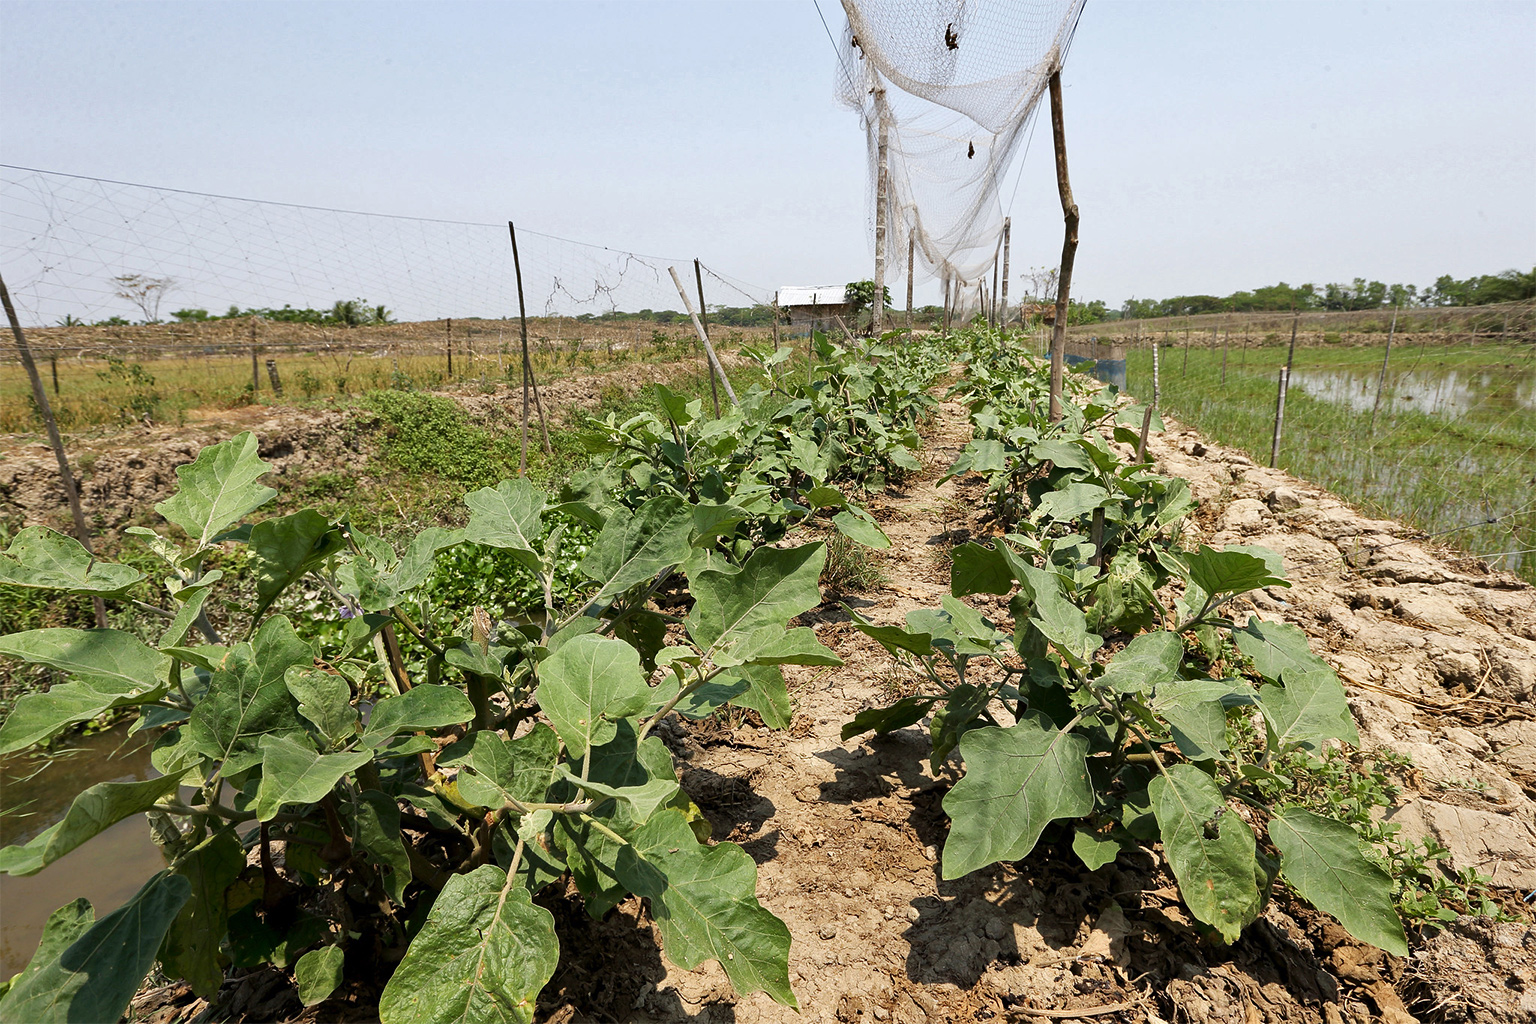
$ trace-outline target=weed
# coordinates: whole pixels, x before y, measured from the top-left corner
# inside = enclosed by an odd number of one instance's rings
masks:
[[[827,558],[821,577],[822,586],[831,591],[842,593],[862,593],[886,582],[890,579],[882,567],[879,554],[839,533],[831,536],[827,543]]]

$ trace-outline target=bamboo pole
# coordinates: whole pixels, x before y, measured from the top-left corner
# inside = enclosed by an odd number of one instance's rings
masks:
[[[1269,462],[1270,468],[1275,468],[1277,464],[1282,432],[1282,428],[1289,373],[1289,367],[1282,367],[1279,372],[1279,380],[1276,410],[1273,430],[1271,455]]]
[[[1153,407],[1160,407],[1159,343],[1154,338],[1152,345],[1153,377]],[[1167,332],[1165,332],[1164,345],[1167,341]]]
[[[1064,239],[1056,302],[1056,319],[1053,329],[1051,349],[1050,394],[1049,417],[1052,423],[1062,418],[1061,398],[1064,373],[1066,324],[1070,300],[1070,285],[1080,222],[1079,209],[1073,198],[1070,184],[1065,143],[1060,72],[1059,68],[1052,73],[1049,82],[1053,135],[1058,187],[1064,218]]]
[[[513,222],[509,220],[508,225],[514,259],[515,276],[519,298],[522,361],[523,365],[523,393],[520,446],[520,461],[519,476],[525,476],[527,467],[527,451],[530,403],[530,359],[528,346],[526,310],[518,249]]]
[[[1010,269],[1010,242],[1011,218],[1005,217],[1003,228],[1003,262],[1000,298],[1002,325],[1005,330],[1010,318],[1008,304],[1008,281]]]
[[[913,338],[913,306],[914,284],[915,229],[909,227],[909,241],[907,267],[906,294],[906,330],[909,344]]]
[[[707,309],[702,282],[700,261],[695,257],[694,264],[700,309],[700,315],[704,336],[708,337],[708,330]],[[720,417],[720,408],[717,384],[713,372],[711,372],[710,379],[713,406],[716,420]]]
[[[877,168],[874,295],[871,329],[871,336],[878,338],[883,331],[884,321],[888,193],[887,152],[888,142],[888,120],[885,103],[885,89],[877,84],[874,94],[874,101],[878,122],[877,149]]]
[[[698,316],[675,268],[669,266],[669,272],[693,324],[697,335],[705,350],[713,372],[719,374],[720,382],[732,404],[739,408],[740,403],[720,363],[713,347],[701,324]]]
[[[77,538],[94,562],[94,553],[90,531],[84,516],[75,479],[71,470],[54,414],[4,281],[0,276],[0,295],[22,363],[27,373],[32,389],[34,400],[42,417],[49,440],[59,466],[61,480],[74,522]],[[92,598],[96,624],[100,629],[108,626],[103,598],[97,596]]]

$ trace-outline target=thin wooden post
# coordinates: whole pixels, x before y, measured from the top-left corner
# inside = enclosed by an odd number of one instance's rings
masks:
[[[1277,464],[1282,432],[1283,417],[1289,376],[1289,367],[1282,367],[1279,372],[1279,380],[1276,410],[1273,430],[1271,454],[1269,464],[1270,468],[1275,468]]]
[[[1149,434],[1151,420],[1154,413],[1154,407],[1150,405],[1145,408],[1138,444],[1136,451],[1136,459],[1138,463],[1144,461],[1144,456]]]
[[[453,367],[452,321],[451,318],[447,318],[445,322],[445,331],[447,362],[447,374],[450,382],[454,377]]]
[[[819,293],[813,291],[811,327],[807,337],[807,349],[808,379],[810,371],[810,367],[814,365],[814,338],[819,320],[819,302],[817,301]]]
[[[260,380],[258,362],[257,326],[259,318],[252,316],[250,324],[252,384],[253,394],[260,390]]]
[[[283,396],[283,391],[275,359],[266,359],[265,363],[268,375],[275,397],[281,399]]]
[[[909,225],[909,241],[907,267],[906,294],[906,330],[909,344],[913,338],[913,307],[914,285],[915,228]]]
[[[0,277],[0,295],[22,363],[28,375],[35,402],[42,417],[49,440],[59,466],[63,486],[75,525],[77,539],[94,560],[94,554],[90,531],[84,516],[74,476],[70,467],[56,420],[34,360],[2,277]],[[108,626],[103,598],[98,596],[92,599],[96,623],[100,629]]]
[[[50,361],[53,389],[56,396],[60,394],[60,388],[57,367],[57,352],[50,354]]]
[[[705,350],[713,372],[719,374],[720,382],[733,405],[740,407],[740,403],[717,357],[714,349],[700,322],[698,315],[694,310],[690,299],[674,267],[669,267],[669,272],[693,324],[697,335]]]
[[[1160,407],[1159,349],[1158,342],[1154,339],[1152,343],[1153,378],[1153,407]],[[1165,332],[1164,345],[1167,340],[1167,332]]]
[[[1288,379],[1293,366],[1294,353],[1297,339],[1297,330],[1299,322],[1299,312],[1293,315],[1293,321],[1288,354],[1286,362],[1287,378]]]
[[[1006,330],[1007,325],[1010,318],[1008,303],[1008,290],[1010,266],[1010,240],[1011,218],[1005,217],[1003,228],[1003,262],[1000,298],[1002,323],[1002,327]]]
[[[1058,189],[1064,216],[1064,239],[1056,302],[1056,320],[1052,331],[1049,418],[1053,423],[1062,419],[1062,389],[1064,374],[1066,325],[1070,300],[1070,288],[1080,220],[1079,209],[1073,198],[1070,184],[1065,143],[1060,72],[1059,68],[1052,73],[1049,82],[1053,135]]]
[[[888,120],[883,86],[877,85],[874,94],[874,101],[877,117],[877,169],[874,292],[871,326],[871,336],[878,338],[883,331],[884,321],[888,195],[887,149],[888,145]]]
[[[520,260],[513,222],[509,220],[508,225],[514,259],[514,268],[519,300],[522,362],[523,366],[523,393],[520,446],[520,461],[519,476],[526,476],[528,431],[529,426],[531,369],[528,345],[526,309],[523,285],[520,268]]]
[[[1378,386],[1371,417],[1368,434],[1373,434],[1374,427],[1381,402],[1395,330],[1399,310],[1395,307],[1378,382]]]
[[[707,309],[702,282],[700,261],[695,257],[694,263],[700,308],[700,315],[704,336],[708,338],[708,330]],[[711,368],[710,381],[714,412],[717,420],[720,416],[720,407],[717,383]]]

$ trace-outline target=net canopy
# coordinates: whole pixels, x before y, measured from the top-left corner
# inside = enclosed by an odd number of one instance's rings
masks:
[[[1027,130],[1067,52],[1085,0],[842,0],[848,23],[839,49],[836,90],[839,101],[858,112],[867,137],[872,194],[878,181],[880,129],[886,134],[887,197],[884,229],[892,265],[903,259],[911,237],[918,267],[954,287],[961,310],[975,303],[977,285],[989,276],[998,257],[1004,215],[1001,188],[1026,139]]]

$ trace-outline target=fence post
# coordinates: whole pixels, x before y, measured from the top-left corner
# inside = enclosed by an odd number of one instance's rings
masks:
[[[1002,280],[999,299],[1000,309],[1000,325],[1005,331],[1009,320],[1008,295],[1008,279],[1010,271],[1010,242],[1011,218],[1005,217],[1003,227],[1003,257]],[[910,284],[909,286],[909,310],[910,306]]]
[[[708,331],[707,308],[702,284],[701,267],[699,259],[695,258],[694,263],[700,308],[700,319],[702,324],[704,337],[708,338]],[[720,416],[720,409],[718,387],[712,368],[711,369],[710,381],[714,412],[717,420]]]
[[[669,272],[693,324],[698,337],[704,348],[713,372],[719,375],[720,382],[732,404],[739,409],[740,403],[707,335],[701,325],[675,267],[669,267]]]
[[[1159,362],[1159,348],[1158,343],[1154,337],[1152,344],[1153,388],[1153,396],[1152,403],[1154,408],[1160,407],[1160,385]],[[1167,332],[1165,332],[1165,345],[1166,343]]]
[[[50,361],[53,389],[57,397],[60,393],[60,388],[57,367],[57,353],[50,354]]]
[[[84,516],[75,479],[71,470],[54,415],[4,281],[0,277],[0,295],[22,363],[27,373],[35,402],[42,417],[61,475],[61,481],[74,521],[78,540],[94,560],[90,531]],[[97,627],[107,628],[104,600],[97,596],[92,599]]]
[[[265,363],[271,385],[275,396],[279,399],[283,397],[283,391],[275,359],[266,359]]]
[[[913,279],[914,269],[915,241],[915,229],[909,227],[909,247],[907,265],[906,298],[906,325],[907,339],[910,344],[913,338],[913,305],[914,283]],[[1007,221],[1005,217],[1005,238]]]
[[[1290,371],[1288,367],[1282,367],[1279,372],[1279,381],[1276,410],[1273,430],[1271,454],[1269,464],[1270,468],[1276,468],[1281,439],[1285,402]]]
[[[1398,310],[1394,306],[1394,313],[1390,328],[1382,366],[1378,381],[1378,385],[1367,435],[1374,433],[1374,427],[1381,402],[1391,349],[1395,332]]]
[[[1070,308],[1070,288],[1080,221],[1079,209],[1071,191],[1065,143],[1060,72],[1059,66],[1051,75],[1049,81],[1054,148],[1058,190],[1064,217],[1064,240],[1056,300],[1056,315],[1051,344],[1049,419],[1054,423],[1062,419],[1062,395],[1065,361],[1066,325]]]
[[[446,330],[447,374],[450,381],[453,379],[453,355],[452,332],[452,318],[446,318]]]
[[[252,388],[253,393],[259,392],[260,386],[260,380],[258,362],[257,328],[258,318],[252,317],[250,324],[251,348]]]

